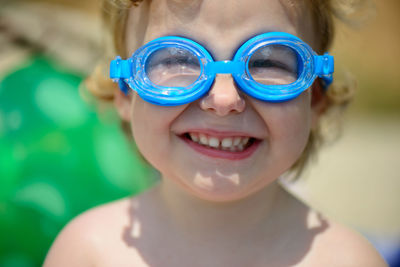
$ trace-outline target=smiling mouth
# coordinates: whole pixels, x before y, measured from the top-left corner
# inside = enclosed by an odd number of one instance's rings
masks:
[[[222,137],[210,135],[204,133],[192,132],[181,134],[181,138],[193,148],[197,151],[208,156],[220,158],[232,159],[234,160],[238,159],[242,159],[248,157],[255,151],[259,144],[262,140],[253,137],[245,136],[230,136]]]

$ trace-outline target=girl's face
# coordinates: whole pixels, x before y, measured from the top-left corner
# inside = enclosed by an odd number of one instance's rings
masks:
[[[220,201],[229,201],[241,199],[263,188],[274,181],[294,164],[301,154],[308,140],[313,113],[310,90],[306,91],[294,100],[281,103],[273,103],[263,102],[244,95],[238,88],[230,74],[219,74],[216,79],[208,95],[192,103],[175,107],[157,106],[146,102],[133,93],[131,98],[119,96],[122,100],[117,105],[124,117],[130,120],[135,140],[141,152],[150,163],[161,172],[164,179],[170,179],[190,193],[207,200]],[[175,0],[152,0],[149,7],[132,8],[127,27],[127,45],[130,55],[137,49],[138,36],[143,36],[142,44],[161,36],[172,35],[184,36],[200,43],[212,53],[215,60],[230,60],[240,45],[245,41],[258,34],[273,31],[288,32],[313,45],[313,36],[306,29],[312,28],[305,9],[298,0],[295,7],[278,0],[226,0],[222,1],[208,0],[193,0],[189,1]],[[122,107],[128,102],[130,107],[129,112]]]

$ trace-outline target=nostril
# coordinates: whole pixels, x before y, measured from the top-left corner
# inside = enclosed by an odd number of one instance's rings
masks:
[[[239,113],[244,111],[245,107],[245,100],[238,95],[234,96],[219,95],[217,94],[211,93],[200,100],[200,108],[206,111],[210,111],[215,113],[220,116],[224,116],[233,113]]]

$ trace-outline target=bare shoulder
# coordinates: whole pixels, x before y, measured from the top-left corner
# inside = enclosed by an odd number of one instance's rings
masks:
[[[355,231],[341,224],[324,218],[327,226],[325,230],[316,236],[309,255],[310,266],[331,266],[356,267],[360,266],[367,267],[387,267],[387,265],[375,248],[363,237]]]
[[[99,252],[104,251],[105,245],[112,246],[114,242],[118,243],[121,238],[121,234],[114,234],[121,232],[123,227],[128,224],[131,199],[126,198],[111,203],[99,206],[85,212],[74,219],[64,227],[52,245],[49,251],[44,264],[45,267],[58,266],[58,267],[67,266],[97,266],[96,261],[101,256]]]

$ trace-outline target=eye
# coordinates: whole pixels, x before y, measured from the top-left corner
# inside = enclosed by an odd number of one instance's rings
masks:
[[[194,57],[182,56],[170,56],[166,55],[165,57],[160,58],[157,60],[152,60],[150,66],[151,67],[155,67],[156,65],[160,65],[165,67],[167,68],[179,66],[182,67],[199,67],[199,65],[198,60],[193,58]]]
[[[148,57],[145,63],[145,68],[146,74],[153,84],[168,87],[187,87],[194,83],[198,78],[200,76],[201,70],[200,62],[197,56],[191,51],[187,49],[172,46],[157,50]]]
[[[256,82],[266,85],[284,85],[292,83],[296,81],[298,76],[298,57],[296,52],[288,46],[280,45],[266,45],[256,50],[251,56],[248,61],[248,69],[251,76]]]
[[[285,63],[270,59],[265,59],[259,58],[261,59],[253,59],[251,62],[251,67],[254,68],[276,68],[291,72],[293,72],[293,70],[288,66]]]

